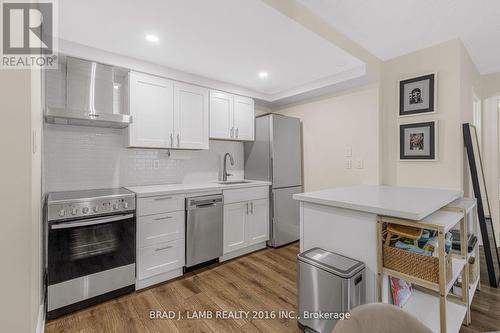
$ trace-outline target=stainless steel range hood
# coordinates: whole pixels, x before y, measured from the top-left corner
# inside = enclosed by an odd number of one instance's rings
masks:
[[[66,62],[66,73],[61,73],[64,75],[66,83],[66,96],[65,107],[53,107],[46,105],[45,117],[47,122],[57,124],[61,124],[102,127],[121,128],[127,127],[131,121],[131,117],[114,109],[114,67],[71,57],[67,57]],[[60,85],[50,85],[48,82],[46,88],[50,94],[50,89],[63,89]],[[54,93],[61,95],[60,91]]]

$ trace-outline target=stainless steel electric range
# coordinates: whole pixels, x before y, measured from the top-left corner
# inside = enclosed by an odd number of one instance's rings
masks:
[[[136,237],[135,194],[123,188],[107,189],[49,193],[46,202],[46,222],[45,226],[46,250],[47,318],[51,319],[59,316],[135,290]]]

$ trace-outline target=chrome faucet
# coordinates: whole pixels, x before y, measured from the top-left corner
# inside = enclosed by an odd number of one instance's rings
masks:
[[[229,155],[231,165],[234,166],[234,160],[231,154],[230,153],[226,153],[224,156],[223,161],[223,168],[222,181],[227,181],[227,177],[232,175],[227,172],[227,158]]]

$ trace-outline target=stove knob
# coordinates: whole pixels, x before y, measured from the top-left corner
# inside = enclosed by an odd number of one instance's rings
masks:
[[[88,207],[84,207],[83,209],[82,207],[82,212],[83,214],[87,214],[89,212],[89,208]]]
[[[64,217],[65,215],[65,211],[66,210],[62,209],[58,212],[58,214],[60,217]]]
[[[97,213],[99,211],[99,207],[97,206],[96,205],[93,209],[94,213]]]
[[[124,209],[127,209],[128,207],[128,203],[127,202],[123,202],[123,204],[122,204]]]
[[[74,209],[72,209],[71,213],[72,215],[76,215],[78,211],[75,207]]]
[[[118,209],[118,205],[119,204],[115,203],[113,205],[113,210],[117,210]]]

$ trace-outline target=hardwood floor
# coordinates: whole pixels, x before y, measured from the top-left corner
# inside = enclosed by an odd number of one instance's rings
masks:
[[[209,333],[230,332],[301,332],[294,319],[248,319],[244,318],[171,320],[167,319],[150,319],[150,311],[170,311],[179,312],[186,318],[187,314],[196,311],[210,310],[213,314],[219,311],[296,311],[296,256],[299,251],[298,242],[278,249],[267,249],[195,272],[183,276],[182,278],[116,299],[48,322],[46,326],[46,332],[167,332],[205,332]]]
[[[484,255],[481,248],[481,290],[476,293],[471,306],[471,324],[467,327],[463,325],[459,333],[466,333],[487,332],[500,331],[500,288],[497,289],[489,287],[488,277]]]
[[[173,311],[186,317],[188,313],[192,315],[196,311],[210,310],[212,314],[221,311],[296,311],[296,256],[299,250],[298,242],[278,249],[267,249],[218,265],[214,265],[203,270],[188,274],[179,279],[119,298],[48,322],[46,326],[46,332],[168,332],[204,332],[208,333],[231,332],[257,333],[262,332],[301,332],[294,319],[253,319],[249,318],[211,319],[150,319],[150,311]],[[472,324],[468,327],[462,326],[461,333],[470,333],[500,330],[500,290],[487,287],[486,274],[482,273],[482,289],[474,299],[472,307]]]

